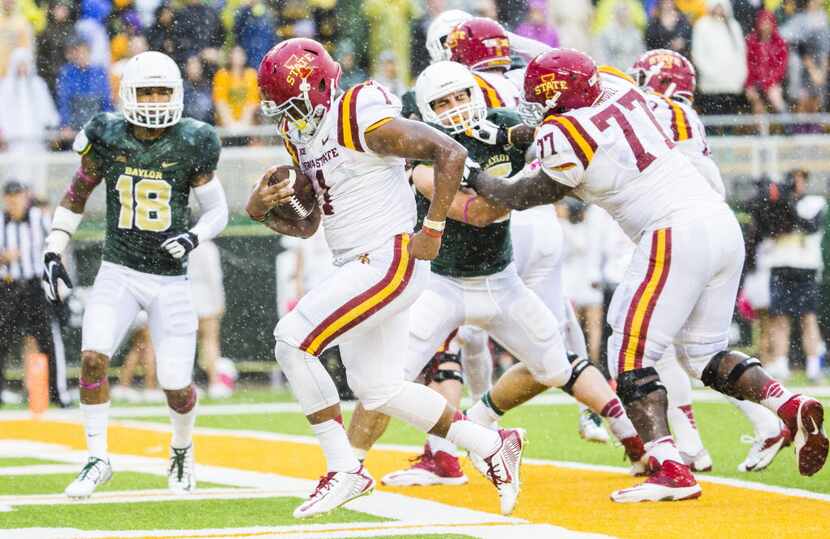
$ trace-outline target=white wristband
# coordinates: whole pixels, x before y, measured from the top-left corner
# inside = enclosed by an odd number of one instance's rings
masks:
[[[446,221],[437,221],[426,218],[423,221],[423,226],[439,232],[443,232],[445,227]]]
[[[52,230],[47,237],[45,243],[45,251],[55,253],[61,255],[68,244],[71,237],[77,229],[82,219],[82,214],[78,214],[62,206],[58,206],[54,213],[52,221]]]

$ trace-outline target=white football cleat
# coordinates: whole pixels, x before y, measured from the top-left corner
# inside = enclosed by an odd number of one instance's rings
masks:
[[[580,415],[579,422],[579,434],[581,438],[589,442],[606,443],[609,441],[609,435],[602,423],[602,419],[598,414],[588,409],[584,409]]]
[[[681,451],[680,454],[684,464],[685,464],[689,467],[691,471],[699,473],[712,471],[713,466],[713,462],[710,455],[707,450],[704,448],[694,455],[690,455]]]
[[[307,500],[298,507],[293,513],[294,518],[307,518],[327,513],[359,497],[370,494],[374,490],[375,482],[363,465],[354,472],[329,472],[319,480],[317,486]]]
[[[520,472],[522,455],[526,445],[524,429],[502,429],[498,431],[502,441],[501,445],[497,451],[491,455],[481,460],[486,469],[484,474],[497,489],[500,497],[500,510],[503,515],[510,515],[515,508],[520,490]]]
[[[64,491],[65,495],[74,499],[81,499],[88,498],[95,490],[99,485],[103,485],[111,479],[112,475],[112,469],[108,460],[104,460],[96,457],[90,457],[77,477]]]
[[[787,446],[791,443],[792,435],[786,426],[782,425],[778,435],[766,438],[755,438],[747,436],[742,436],[741,441],[745,443],[751,443],[752,446],[745,460],[738,465],[738,471],[743,472],[760,471],[768,467],[783,447]]]
[[[170,462],[168,472],[168,486],[171,491],[178,494],[188,494],[193,492],[196,488],[196,480],[194,470],[193,443],[186,448],[177,448],[171,447]]]
[[[668,460],[660,466],[652,456],[649,463],[649,468],[655,470],[645,482],[630,488],[618,490],[611,494],[611,499],[618,503],[631,503],[649,501],[677,501],[698,498],[701,494],[701,489],[688,467],[683,464]]]

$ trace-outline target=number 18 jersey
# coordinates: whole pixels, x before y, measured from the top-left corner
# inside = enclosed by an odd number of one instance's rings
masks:
[[[323,214],[322,222],[327,242],[334,256],[334,264],[341,264],[358,255],[374,250],[399,234],[412,232],[416,221],[416,207],[414,194],[409,184],[402,158],[377,154],[368,147],[364,136],[400,115],[401,109],[400,100],[375,81],[368,81],[350,88],[334,100],[313,140],[306,144],[296,146],[285,140],[286,147],[295,163],[312,182]]]
[[[607,211],[633,241],[637,242],[644,231],[679,224],[697,219],[721,207],[724,203],[718,194],[714,192],[659,125],[650,108],[644,93],[622,77],[603,73],[601,77],[603,91],[595,106],[572,110],[566,114],[548,116],[536,133],[537,150],[544,171],[555,181],[574,188],[574,195],[589,203],[595,203]]]

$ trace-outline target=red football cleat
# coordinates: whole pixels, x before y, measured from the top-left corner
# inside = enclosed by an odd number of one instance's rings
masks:
[[[425,444],[424,453],[415,458],[409,468],[392,472],[383,477],[381,481],[384,485],[397,486],[457,485],[466,484],[468,480],[461,468],[457,457],[443,451],[439,451],[433,454],[427,444]]]
[[[701,489],[688,467],[675,461],[667,460],[661,465],[652,457],[649,461],[649,468],[655,470],[645,482],[630,488],[618,490],[611,494],[611,499],[618,503],[630,503],[648,501],[677,501],[698,498],[701,494]]]
[[[813,398],[801,395],[796,395],[779,408],[779,416],[790,431],[794,433],[793,442],[801,476],[810,476],[819,471],[824,465],[826,461],[830,444],[823,428],[823,406]]]

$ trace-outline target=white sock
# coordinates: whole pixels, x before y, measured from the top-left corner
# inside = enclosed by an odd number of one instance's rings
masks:
[[[87,441],[89,456],[107,460],[107,437],[108,415],[110,405],[110,401],[99,404],[80,404],[80,408],[82,413]]]
[[[362,462],[366,459],[368,451],[364,449],[356,448],[353,447],[352,449],[355,456],[358,460],[358,461]]]
[[[632,423],[626,414],[620,399],[615,397],[607,403],[603,408],[600,415],[605,418],[614,436],[621,441],[636,436],[637,432]]]
[[[358,469],[361,465],[350,446],[346,432],[342,424],[334,420],[327,420],[321,423],[310,425],[313,431],[318,439],[323,450],[326,458],[329,471],[340,472],[353,472]]]
[[[456,455],[456,446],[451,442],[445,438],[430,434],[427,434],[427,443],[432,453],[434,454],[440,451],[447,453],[454,456]]]
[[[775,380],[769,380],[762,390],[762,396],[760,402],[760,404],[777,414],[781,406],[792,398],[795,395],[782,386]]]
[[[189,447],[192,443],[192,438],[197,412],[197,407],[195,404],[190,411],[184,414],[180,414],[171,408],[168,409],[172,425],[172,431],[171,446],[178,449]]]
[[[730,403],[740,410],[753,426],[756,438],[765,439],[778,435],[781,429],[780,421],[778,417],[765,407],[751,401],[735,399],[731,397],[727,397]]]
[[[680,456],[674,441],[671,436],[666,436],[654,440],[645,444],[646,454],[650,457],[654,457],[661,464],[666,461],[669,460],[682,464],[683,462]]]
[[[501,436],[496,432],[473,422],[469,420],[461,419],[453,422],[450,427],[447,434],[447,439],[453,443],[484,458],[489,457],[498,450],[501,445]]]
[[[467,410],[466,415],[469,420],[493,430],[497,430],[500,416],[483,402],[482,400],[478,400],[471,408]]]
[[[817,355],[813,356],[806,357],[806,376],[812,379],[820,377],[821,373],[821,368],[820,357]]]
[[[691,405],[685,405],[683,406],[670,406],[667,411],[667,418],[679,451],[691,457],[698,455],[704,448],[699,432],[696,427]]]

